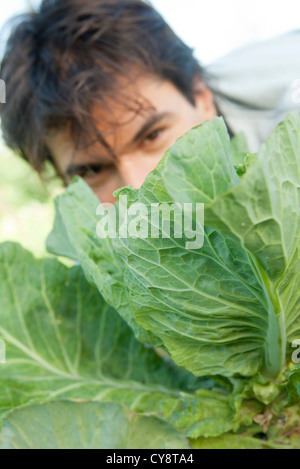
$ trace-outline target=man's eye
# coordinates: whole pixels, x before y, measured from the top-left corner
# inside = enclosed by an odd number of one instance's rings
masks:
[[[87,178],[95,176],[97,174],[98,174],[103,171],[104,167],[103,165],[88,165],[78,169],[77,174],[79,176],[83,178]]]
[[[146,144],[151,143],[151,142],[156,140],[160,135],[163,130],[164,129],[158,129],[154,131],[153,131],[147,135],[143,141],[143,144]]]

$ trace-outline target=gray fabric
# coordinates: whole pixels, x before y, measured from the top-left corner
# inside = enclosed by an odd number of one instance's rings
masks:
[[[204,79],[209,87],[214,93],[216,105],[234,134],[243,131],[246,136],[251,152],[255,152],[271,133],[275,125],[284,119],[289,112],[300,113],[300,29],[290,33],[276,37],[268,41],[252,44],[234,51],[206,67]]]

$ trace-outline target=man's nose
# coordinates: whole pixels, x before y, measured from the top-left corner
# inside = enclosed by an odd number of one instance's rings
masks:
[[[124,157],[126,156],[120,158],[118,165],[119,174],[122,178],[124,185],[131,185],[135,189],[140,188],[144,181],[146,177],[156,166],[159,160],[155,158],[148,158],[144,156],[130,157]]]

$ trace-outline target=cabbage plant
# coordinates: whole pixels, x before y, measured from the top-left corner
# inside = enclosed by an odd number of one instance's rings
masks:
[[[178,217],[171,218],[172,231],[165,237],[164,213],[159,211],[158,236],[123,236],[124,225],[119,222],[114,236],[99,237],[99,221],[102,228],[99,202],[83,180],[76,178],[63,195],[57,197],[55,225],[46,245],[53,255],[67,257],[75,261],[73,267],[65,267],[59,258],[36,259],[17,244],[5,243],[0,247],[0,338],[6,346],[6,363],[0,366],[0,417],[2,421],[0,448],[299,448],[300,345],[300,116],[290,114],[275,130],[256,155],[248,155],[243,136],[236,136],[231,142],[223,118],[216,118],[193,129],[175,142],[139,190],[124,187],[114,194],[119,201],[109,212],[121,214],[121,201],[126,198],[130,224],[137,216],[129,207],[152,207],[161,204],[204,204],[203,247],[190,248],[187,232],[178,235]]]

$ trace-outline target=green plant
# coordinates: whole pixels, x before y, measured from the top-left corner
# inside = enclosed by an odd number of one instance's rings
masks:
[[[148,206],[159,203],[205,203],[204,243],[201,249],[187,249],[187,237],[162,237],[163,223],[158,238],[122,237],[99,239],[96,233],[98,201],[85,183],[79,178],[56,201],[56,217],[54,229],[48,240],[48,248],[53,254],[69,257],[80,263],[72,268],[63,267],[57,259],[37,260],[17,245],[3,244],[0,250],[0,337],[7,345],[8,364],[1,366],[0,407],[3,421],[1,447],[204,448],[296,448],[300,446],[299,414],[300,370],[292,362],[293,342],[300,338],[300,116],[290,115],[276,129],[257,155],[248,155],[239,136],[231,143],[223,120],[219,118],[193,129],[175,143],[138,191],[128,187],[117,191],[116,197],[126,196],[129,206],[138,203]],[[30,419],[30,432],[25,429]]]

